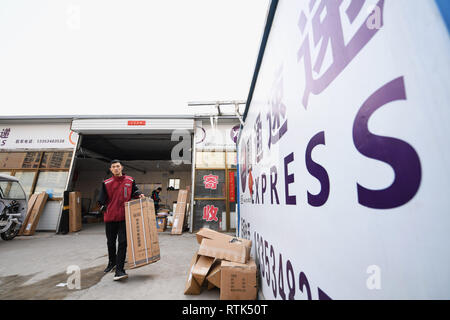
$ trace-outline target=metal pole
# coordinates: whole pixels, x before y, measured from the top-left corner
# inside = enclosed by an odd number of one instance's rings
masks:
[[[194,195],[195,189],[194,191],[195,185],[195,173],[196,153],[195,132],[195,127],[194,129],[194,133],[192,136],[192,146],[191,151],[192,149],[192,155],[191,160],[192,158],[191,166],[192,164],[191,183],[191,196],[190,215],[190,233],[194,232],[193,231],[193,225],[194,205]]]

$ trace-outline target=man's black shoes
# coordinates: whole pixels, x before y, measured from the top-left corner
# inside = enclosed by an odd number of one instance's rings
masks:
[[[116,270],[115,276],[114,277],[114,281],[115,281],[128,278],[128,276],[125,272],[124,270]]]
[[[111,263],[110,262],[104,271],[104,273],[108,273],[112,271],[116,268],[116,264]]]

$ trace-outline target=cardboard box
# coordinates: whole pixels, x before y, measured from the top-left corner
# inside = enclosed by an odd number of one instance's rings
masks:
[[[197,261],[192,270],[192,275],[199,285],[202,286],[207,275],[214,262],[215,259],[210,257],[203,256],[199,256],[198,260]]]
[[[26,227],[31,214],[31,212],[38,196],[38,194],[33,194],[29,199],[27,207],[27,212],[21,227],[19,231],[18,235],[23,235],[23,233]]]
[[[204,256],[213,257],[218,259],[241,263],[246,263],[249,259],[250,255],[248,250],[241,241],[237,240],[234,242],[228,242],[221,240],[213,240],[204,238],[206,239],[203,239],[199,249],[199,254]]]
[[[254,260],[250,259],[248,263],[244,264],[237,263],[226,261],[222,261],[221,268],[221,277],[220,300],[255,300],[257,297],[257,285],[256,278],[257,268]]]
[[[220,259],[241,263],[246,263],[250,256],[251,246],[252,242],[250,240],[239,238],[228,235],[206,228],[202,228],[196,233],[197,240],[200,244],[199,254]]]
[[[69,232],[76,232],[81,230],[82,226],[82,222],[81,201],[81,192],[75,191],[69,193]]]
[[[41,192],[37,197],[31,210],[27,223],[23,232],[23,235],[34,235],[37,226],[41,215],[44,209],[45,204],[48,198],[48,194],[45,192]]]
[[[130,201],[125,203],[125,216],[127,236],[127,242],[128,260],[129,268],[132,269],[150,264],[160,260],[160,251],[153,200],[147,198]]]
[[[167,217],[157,217],[156,220],[157,226],[157,230],[158,232],[162,232],[166,230],[167,221]]]
[[[188,191],[186,190],[179,190],[178,196],[177,203],[174,213],[174,217],[172,229],[171,234],[182,234],[184,223],[186,207],[186,202],[188,198]]]
[[[210,287],[210,285],[214,287],[216,287],[220,288],[221,272],[221,260],[216,260],[215,264],[214,265],[209,273],[207,277],[208,285],[208,290]]]
[[[196,295],[200,294],[201,291],[201,287],[194,278],[192,272],[199,257],[197,252],[196,252],[191,260],[190,269],[189,267],[188,277],[186,282],[184,294],[187,295]]]
[[[213,284],[209,282],[207,282],[207,288],[208,290],[212,290],[213,289],[217,287]]]
[[[241,241],[247,248],[251,249],[252,241],[250,240],[235,237],[222,233],[216,231],[208,228],[202,228],[196,233],[196,237],[198,244],[202,244],[201,243],[204,238],[211,239],[221,240],[229,242],[229,241],[233,241],[233,239],[237,239]]]

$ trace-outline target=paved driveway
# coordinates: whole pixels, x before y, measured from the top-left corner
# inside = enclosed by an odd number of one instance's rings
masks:
[[[219,299],[219,288],[209,291],[205,288],[201,294],[196,296],[187,296],[183,294],[187,274],[192,256],[199,246],[196,241],[195,234],[185,233],[178,236],[172,235],[168,232],[159,233],[161,260],[151,265],[127,271],[129,278],[119,282],[113,280],[113,273],[104,274],[103,270],[107,263],[107,253],[106,238],[103,224],[88,224],[83,226],[83,230],[79,232],[65,235],[57,235],[52,232],[38,232],[33,236],[29,237],[23,236],[17,237],[11,241],[0,241],[0,300],[7,299],[139,299],[187,300],[192,299]],[[79,267],[81,276],[81,289],[70,289],[66,286],[56,286],[68,282],[67,268],[72,265]]]

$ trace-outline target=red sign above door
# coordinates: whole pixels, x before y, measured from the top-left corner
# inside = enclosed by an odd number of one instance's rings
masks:
[[[146,121],[144,121],[140,120],[142,121],[130,120],[128,122],[128,126],[144,126],[146,125]]]

